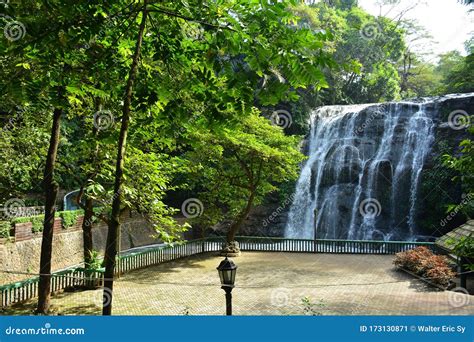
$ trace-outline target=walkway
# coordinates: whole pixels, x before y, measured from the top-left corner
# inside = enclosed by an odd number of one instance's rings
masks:
[[[301,315],[306,313],[329,315],[465,315],[474,313],[474,296],[439,291],[410,276],[395,270],[392,265],[393,255],[366,255],[246,252],[234,260],[238,266],[236,281],[237,286],[233,291],[234,315]],[[222,315],[225,309],[224,292],[220,287],[216,267],[222,258],[211,252],[131,272],[115,283],[113,314],[132,315]],[[53,297],[52,304],[55,311],[61,314],[100,314],[102,290],[59,294]],[[8,309],[7,314],[31,312],[34,302]],[[304,306],[302,299],[306,297],[310,300]]]

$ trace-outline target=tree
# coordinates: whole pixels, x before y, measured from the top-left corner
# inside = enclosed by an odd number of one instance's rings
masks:
[[[443,78],[441,89],[442,93],[468,93],[474,91],[474,53],[471,52],[468,56],[464,57],[461,61],[454,65],[452,67],[447,73],[445,78]]]
[[[203,201],[205,209],[199,220],[207,225],[212,225],[225,220],[231,221],[227,234],[227,247],[229,251],[238,252],[233,243],[238,232],[253,206],[260,203],[268,193],[277,189],[277,184],[294,179],[298,176],[298,164],[303,160],[303,156],[298,150],[298,136],[285,136],[281,128],[271,124],[270,120],[260,116],[258,111],[254,109],[251,115],[243,119],[241,123],[232,129],[212,130],[196,129],[191,151],[186,155],[192,165],[196,165],[194,178],[191,174],[191,179],[196,179],[196,189],[204,189],[199,196]]]
[[[462,184],[464,193],[470,196],[474,193],[474,142],[469,137],[460,142],[458,151],[452,154],[448,154],[444,155],[444,164],[448,167],[458,172],[456,178]],[[466,120],[465,124],[470,126],[466,129],[470,134],[474,134],[474,125],[468,121],[471,119],[467,116],[462,116],[461,120]],[[468,201],[463,211],[469,217],[474,209],[472,201]],[[456,205],[453,205],[448,208],[450,211],[454,209]]]

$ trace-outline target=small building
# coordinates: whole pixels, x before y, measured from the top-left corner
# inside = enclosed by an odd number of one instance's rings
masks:
[[[450,255],[454,255],[453,249],[453,245],[462,238],[474,238],[474,220],[469,220],[469,221],[457,228],[442,236],[435,241],[436,246],[444,253]],[[468,271],[463,265],[469,262],[466,257],[456,257],[459,269],[461,283],[461,287],[467,288],[467,281]]]

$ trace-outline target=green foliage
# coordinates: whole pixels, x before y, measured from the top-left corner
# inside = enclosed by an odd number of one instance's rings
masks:
[[[310,298],[308,297],[304,297],[301,299],[301,303],[303,308],[303,314],[305,315],[318,316],[322,315],[322,312],[320,310],[325,308],[326,304],[322,301],[324,300],[320,300],[316,303],[312,302]]]
[[[44,215],[34,215],[36,216],[25,217],[21,217],[13,218],[11,221],[12,224],[18,223],[22,223],[31,222],[32,224],[32,229],[33,233],[43,232],[42,231],[43,229]]]
[[[464,236],[459,239],[451,239],[447,241],[447,244],[451,246],[453,251],[456,256],[468,258],[471,262],[463,266],[472,271],[474,271],[474,238],[472,234],[468,236]]]
[[[78,217],[84,214],[84,212],[81,208],[81,210],[67,211],[61,211],[57,213],[57,216],[61,218],[62,220],[62,225],[64,229],[67,229],[71,227],[76,224],[77,220]]]
[[[11,223],[7,221],[1,221],[0,224],[0,238],[6,238],[10,237]]]
[[[401,80],[398,69],[401,57],[406,48],[405,44],[406,32],[397,22],[384,17],[374,17],[366,12],[353,1],[320,1],[310,7],[303,4],[294,7],[293,11],[300,17],[300,24],[316,31],[321,30],[330,33],[330,39],[323,48],[328,54],[332,55],[335,62],[323,70],[328,86],[319,90],[310,88],[300,92],[300,97],[297,104],[290,106],[295,126],[290,132],[304,133],[306,129],[307,116],[315,106],[338,104],[366,103],[398,100],[401,95]]]
[[[474,194],[474,142],[470,139],[465,139],[459,143],[459,151],[455,154],[444,154],[444,164],[449,168],[457,171],[458,175],[453,178],[458,181],[462,184],[464,192],[467,194]],[[471,124],[468,130],[471,134],[474,134],[474,125]],[[473,206],[472,201],[467,204],[471,206],[471,211],[473,211]]]
[[[113,120],[120,119],[125,85],[123,76],[129,73],[142,6],[122,0],[106,5],[80,0],[69,6],[59,0],[44,4],[24,2],[21,7],[11,6],[8,10],[28,26],[27,36],[13,44],[3,41],[5,60],[1,70],[2,80],[16,80],[4,85],[2,105],[21,104],[50,118],[52,108],[63,108],[64,114],[58,158],[60,163],[55,179],[62,188],[84,188],[83,198],[98,201],[102,218],[109,218],[112,200],[120,196],[121,210],[130,207],[146,214],[165,241],[179,238],[183,229],[171,217],[177,211],[162,202],[167,193],[175,188],[171,185],[176,173],[186,175],[185,164],[180,158],[195,137],[193,129],[196,125],[206,131],[238,128],[242,119],[251,114],[254,103],[272,107],[281,101],[295,101],[298,97],[298,91],[309,86],[317,90],[327,86],[322,70],[332,66],[330,55],[322,48],[331,38],[331,34],[297,26],[299,18],[289,10],[297,1],[272,2],[242,1],[210,2],[203,7],[201,1],[167,1],[149,4],[146,31],[140,56],[139,71],[134,83],[131,119],[129,125],[123,189],[117,194],[113,193],[118,124],[98,129],[93,114],[104,110],[110,112]],[[17,174],[28,176],[21,191],[29,192],[36,183],[32,174],[40,179],[46,152],[49,123],[39,121],[31,124],[43,141],[33,135],[32,145],[44,148],[35,150],[39,157],[32,164],[18,158],[9,165],[20,165]],[[8,197],[18,180],[13,177],[5,188]],[[20,140],[9,155],[14,155],[23,148]],[[66,228],[74,219],[69,213],[64,218]],[[27,119],[33,120],[34,114],[28,114]],[[28,171],[27,165],[37,172]],[[27,131],[19,125],[19,131]]]
[[[298,174],[298,165],[303,159],[303,155],[297,150],[298,138],[284,135],[280,127],[272,125],[269,120],[259,115],[258,111],[254,110],[252,114],[242,120],[240,124],[232,128],[225,128],[213,131],[200,129],[194,132],[195,138],[191,144],[192,150],[185,155],[193,167],[194,177],[191,173],[188,181],[193,183],[195,189],[200,191],[199,199],[204,203],[205,210],[199,220],[207,225],[212,225],[225,219],[236,222],[247,214],[250,206],[261,203],[265,195],[277,189],[278,184],[295,179]]]
[[[474,256],[474,238],[471,233],[469,236],[465,236],[460,238],[461,239],[451,239],[447,241],[447,244],[451,246],[454,253],[458,256],[473,258]]]
[[[460,199],[462,192],[460,181],[453,181],[453,177],[457,175],[456,171],[447,167],[443,161],[443,155],[450,152],[455,148],[455,144],[445,140],[437,140],[432,148],[434,156],[431,167],[422,170],[420,192],[420,198],[424,198],[423,202],[424,210],[420,210],[419,223],[419,227],[423,234],[430,235],[436,233],[436,235],[442,235],[463,222],[461,217],[457,217],[443,226],[440,226],[446,218],[446,211],[449,205],[453,204],[453,200]]]
[[[443,81],[442,92],[449,93],[465,93],[474,92],[474,53],[471,52],[469,55],[463,58],[461,62],[453,66],[447,74]]]
[[[98,270],[102,268],[102,258],[100,257],[100,253],[97,251],[94,250],[90,252],[90,261],[88,270]]]

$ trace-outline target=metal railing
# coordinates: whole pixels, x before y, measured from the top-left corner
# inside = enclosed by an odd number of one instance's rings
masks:
[[[317,240],[255,237],[236,237],[242,251],[313,253],[376,254],[393,254],[411,249],[420,246],[426,246],[435,251],[435,243],[427,242],[360,241],[342,240]],[[187,241],[182,243],[151,248],[117,257],[115,273],[118,275],[134,270],[198,254],[209,252],[216,252],[221,250],[226,240],[222,237],[211,237],[203,239]],[[55,293],[70,287],[84,286],[93,281],[101,286],[104,270],[89,271],[79,267],[75,267],[61,271],[52,274],[51,285],[51,292]],[[0,286],[0,307],[5,307],[15,303],[21,302],[37,297],[39,278],[35,277],[27,280]]]

